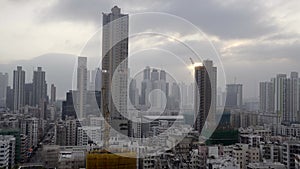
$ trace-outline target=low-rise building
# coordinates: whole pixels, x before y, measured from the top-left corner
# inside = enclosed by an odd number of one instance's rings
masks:
[[[246,169],[246,166],[250,163],[260,162],[259,161],[260,159],[259,148],[255,147],[251,147],[247,144],[236,144],[233,148],[232,154],[234,158],[236,158],[237,161],[240,166],[241,169]]]
[[[283,149],[282,147],[283,154],[282,163],[289,169],[295,169],[295,163],[296,155],[299,154],[300,154],[300,141],[287,141],[283,143]]]
[[[260,149],[261,155],[262,160],[264,160],[272,162],[280,162],[282,158],[282,146],[277,142],[271,143],[273,142],[268,142],[270,143],[264,143],[260,145]]]
[[[60,146],[56,145],[44,145],[43,148],[42,155],[43,159],[43,163],[44,167],[48,169],[53,168],[57,168],[58,164],[58,157],[60,149]]]
[[[77,145],[80,146],[84,146],[88,145],[91,140],[94,144],[98,145],[102,145],[102,128],[97,126],[81,126],[83,127],[78,127],[77,132]]]
[[[207,161],[207,167],[210,169],[240,169],[240,165],[238,164],[236,159],[232,157],[228,156],[221,156],[217,158],[208,158]]]
[[[15,137],[8,135],[0,135],[0,168],[13,168],[15,165],[15,147],[16,141]]]
[[[70,169],[81,168],[85,168],[85,162],[86,152],[82,150],[62,150],[59,152],[58,161],[58,169]]]
[[[270,163],[272,162],[266,163],[263,162],[259,163],[249,163],[247,167],[247,169],[288,169],[285,167],[286,166],[281,163],[275,162],[277,163]]]

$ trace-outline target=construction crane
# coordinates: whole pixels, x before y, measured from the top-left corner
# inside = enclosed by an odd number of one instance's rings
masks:
[[[103,145],[104,150],[109,148],[110,131],[110,112],[108,108],[108,106],[106,94],[106,90],[103,86],[101,92],[102,92],[102,96],[101,101],[102,99],[102,103],[103,109],[102,107],[103,112],[102,112],[104,116],[105,122],[104,130]]]
[[[194,65],[195,63],[191,57],[189,58],[192,64]]]

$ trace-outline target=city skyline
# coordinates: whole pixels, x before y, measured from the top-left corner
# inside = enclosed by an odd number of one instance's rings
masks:
[[[8,54],[0,59],[0,168],[10,169],[17,168],[81,168],[92,169],[115,168],[148,169],[170,168],[225,169],[300,169],[300,85],[298,49],[300,31],[297,28],[300,14],[295,8],[300,2],[292,1],[223,1],[214,0],[206,2],[202,0],[185,2],[178,0],[172,2],[131,0],[132,6],[122,1],[116,5],[114,1],[100,1],[94,0],[83,2],[78,0],[50,1],[46,4],[39,1],[22,2],[6,0],[0,3],[4,7],[0,14],[8,14],[13,6],[16,13],[0,21],[4,25],[1,32],[3,43],[0,54]],[[16,30],[25,27],[26,33]],[[15,26],[8,29],[7,23]],[[297,14],[292,18],[291,12]]]
[[[234,1],[229,3],[238,3],[243,10],[235,8],[231,5],[225,5],[222,3],[214,1],[211,2],[191,1],[191,5],[187,4],[183,4],[179,1],[175,1],[165,6],[158,2],[148,6],[149,2],[137,2],[132,7],[123,2],[119,2],[119,6],[123,8],[124,12],[135,14],[141,12],[150,12],[153,10],[157,12],[164,12],[176,15],[184,18],[193,23],[201,29],[215,45],[220,52],[221,56],[227,76],[228,83],[232,83],[237,76],[237,82],[245,84],[245,96],[250,97],[258,97],[258,93],[254,93],[259,88],[254,84],[271,76],[271,72],[286,73],[293,71],[300,71],[297,62],[297,46],[299,34],[297,27],[297,17],[289,17],[291,13],[298,15],[296,8],[300,3],[296,1],[289,1],[288,3],[280,1],[272,2],[242,2]],[[2,55],[0,63],[12,63],[25,60],[31,60],[36,57],[46,54],[57,55],[52,53],[66,54],[70,54],[74,60],[71,59],[70,70],[62,69],[71,72],[77,56],[85,42],[89,39],[101,24],[101,18],[97,17],[100,11],[104,11],[111,6],[115,5],[114,2],[107,2],[103,4],[96,2],[99,6],[94,5],[91,1],[80,7],[73,10],[70,9],[72,2],[61,3],[49,2],[49,6],[43,4],[39,2],[34,2],[30,5],[22,6],[22,2],[16,1],[11,2],[7,1],[3,1],[3,6],[7,9],[2,11],[8,19],[2,21],[4,26],[4,37],[12,37],[14,31],[26,35],[24,40],[31,41],[35,31],[40,36],[32,41],[32,45],[38,43],[40,47],[33,50],[29,47],[23,41],[13,42],[5,44],[5,50]],[[196,8],[192,6],[200,6],[205,13],[199,19],[192,14]],[[249,80],[248,73],[252,71],[254,66],[259,73],[255,78]],[[49,30],[50,34],[58,34],[54,36],[51,36],[49,41],[45,41],[46,33],[42,31],[46,26]],[[29,12],[28,9],[38,9],[42,7],[44,12],[37,10],[40,15]],[[10,24],[5,24],[9,21],[19,26],[12,29],[8,28]],[[18,17],[12,17],[21,15],[27,23],[18,22]],[[9,15],[12,8],[17,8],[19,12],[11,15]],[[50,77],[49,81],[54,81],[65,80],[58,78]],[[46,66],[40,65],[47,70],[53,69],[53,65]],[[21,53],[15,48],[23,48],[23,46],[28,48]],[[81,11],[88,11],[85,15],[76,17]],[[229,22],[216,22],[220,17]],[[9,72],[2,69],[6,67],[1,65],[0,72]],[[62,87],[69,86],[69,82],[65,82]],[[184,10],[174,10],[179,8],[184,6]],[[285,24],[279,22],[284,18]],[[31,30],[25,33],[22,31],[27,29]],[[30,65],[29,68],[35,67],[37,65]],[[248,3],[255,6],[249,7]],[[237,13],[242,15],[235,15],[233,12]],[[215,17],[214,13],[220,14]],[[49,57],[46,62],[52,59]],[[207,21],[212,18],[212,22]],[[269,21],[264,23],[265,19]],[[8,52],[7,49],[13,49]]]

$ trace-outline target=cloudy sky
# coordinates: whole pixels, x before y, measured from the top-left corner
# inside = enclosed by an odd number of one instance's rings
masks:
[[[0,5],[0,45],[0,65],[16,63],[21,64],[45,55],[49,58],[50,54],[68,54],[77,56],[90,38],[94,36],[102,23],[101,12],[109,12],[114,5],[121,7],[124,13],[135,14],[146,12],[161,12],[171,14],[185,19],[200,29],[214,45],[219,53],[226,75],[227,82],[232,83],[236,77],[238,83],[243,83],[246,97],[256,97],[258,93],[257,89],[259,81],[265,81],[279,73],[288,73],[292,71],[300,71],[300,59],[299,55],[300,51],[300,1],[294,0],[289,1],[277,0],[258,1],[248,0],[230,0],[226,1],[218,0],[205,1],[201,0],[184,1],[180,0],[165,1],[157,0],[146,1],[134,0],[121,1],[101,0],[30,0],[26,1],[20,0],[1,0]],[[179,34],[178,39],[196,40],[197,36],[190,33]],[[57,78],[50,76],[47,80],[51,83],[59,83]],[[144,20],[145,24],[150,23],[157,23]],[[140,41],[134,45],[146,43]],[[0,68],[0,71],[13,71],[5,70]],[[175,32],[171,29],[166,31]]]

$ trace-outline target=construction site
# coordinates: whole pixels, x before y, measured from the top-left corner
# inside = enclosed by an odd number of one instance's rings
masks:
[[[136,169],[137,167],[137,162],[136,155],[135,153],[127,152],[117,153],[113,153],[105,151],[99,151],[101,150],[97,151],[92,151],[87,154],[86,165],[86,169]]]

